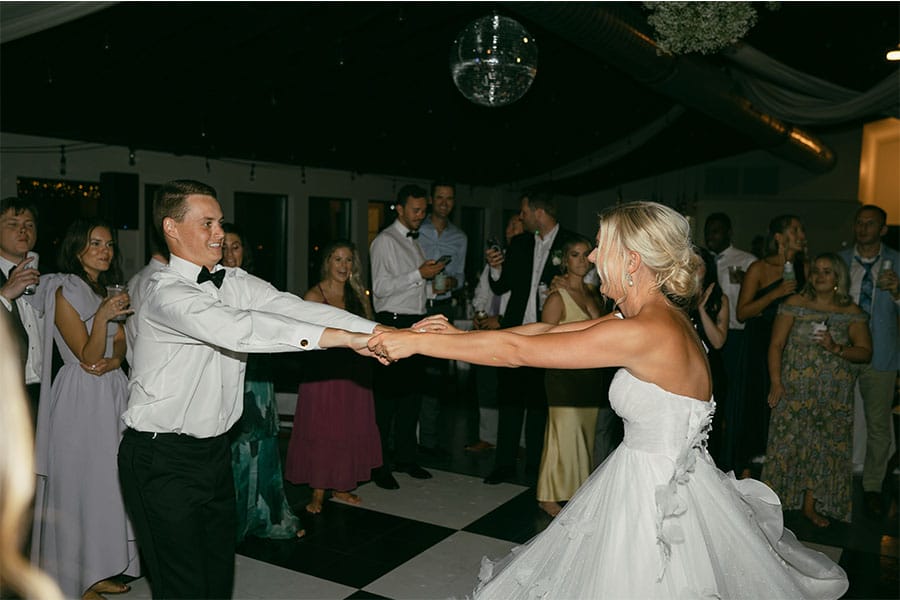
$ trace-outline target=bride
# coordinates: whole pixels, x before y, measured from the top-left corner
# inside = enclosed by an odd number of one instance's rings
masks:
[[[739,480],[718,470],[704,447],[715,407],[711,397],[711,379],[705,351],[686,314],[699,292],[695,273],[699,260],[692,251],[687,219],[661,204],[631,201],[601,213],[598,246],[591,255],[603,283],[600,291],[617,302],[620,315],[556,326],[540,323],[498,331],[462,332],[433,319],[421,327],[435,333],[396,330],[371,337],[369,350],[393,361],[416,353],[492,366],[564,368],[620,367],[608,392],[612,406],[625,420],[625,439],[613,454],[593,473],[547,529],[497,563],[484,559],[475,596],[481,598],[839,598],[849,587],[845,572],[821,553],[805,548],[783,524],[778,496],[758,480]]]

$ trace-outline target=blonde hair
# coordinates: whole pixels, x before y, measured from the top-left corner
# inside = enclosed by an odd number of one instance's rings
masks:
[[[607,208],[599,216],[599,232],[597,270],[602,281],[619,281],[626,294],[615,300],[616,304],[623,302],[627,296],[627,276],[628,252],[636,252],[655,278],[654,288],[660,290],[672,304],[685,310],[692,309],[699,292],[700,286],[695,274],[702,260],[693,252],[690,236],[690,226],[686,218],[671,208],[654,202],[634,201]],[[621,272],[613,273],[609,271],[613,257],[618,257]]]
[[[35,484],[32,425],[27,406],[23,375],[18,352],[12,351],[15,342],[6,319],[0,319],[0,421],[3,425],[3,433],[0,437],[0,593],[4,598],[10,590],[25,598],[46,599],[53,600],[62,598],[60,591],[52,580],[31,565],[20,553],[24,530],[30,524],[25,517],[29,512]]]

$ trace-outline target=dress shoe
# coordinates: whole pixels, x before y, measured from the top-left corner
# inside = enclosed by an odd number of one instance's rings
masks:
[[[495,448],[495,445],[483,440],[478,440],[480,441],[470,445],[464,447],[465,451],[469,452],[478,453],[489,450]]]
[[[433,475],[415,463],[397,463],[394,467],[394,471],[406,473],[412,477],[418,479],[431,479]]]
[[[881,493],[873,491],[864,491],[864,507],[866,516],[873,519],[882,519],[883,514]]]
[[[439,459],[447,459],[450,457],[450,453],[446,450],[442,448],[437,446],[433,447],[427,447],[419,444],[418,449],[419,453],[432,458]]]
[[[516,474],[514,467],[508,466],[502,466],[494,469],[484,480],[484,484],[495,485],[515,478]]]
[[[384,467],[380,467],[372,470],[372,481],[379,487],[385,489],[399,489],[399,484],[388,469]]]

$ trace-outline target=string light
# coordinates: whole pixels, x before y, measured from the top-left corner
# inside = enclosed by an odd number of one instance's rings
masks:
[[[61,176],[66,175],[66,162],[65,145],[60,145],[60,169],[59,171]]]
[[[129,156],[128,154],[129,160],[129,166],[135,166],[136,162],[135,151],[133,147],[129,147]]]

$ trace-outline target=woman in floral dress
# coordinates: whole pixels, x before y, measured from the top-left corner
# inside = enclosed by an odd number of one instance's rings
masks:
[[[766,457],[761,479],[780,496],[784,510],[802,509],[804,515],[820,528],[830,523],[823,514],[849,523],[851,516],[853,390],[856,374],[853,363],[865,363],[871,359],[871,343],[866,314],[848,297],[849,271],[842,259],[833,253],[818,255],[812,267],[809,281],[800,293],[789,297],[780,307],[773,326],[772,340],[768,354],[770,381],[769,405],[772,409]]]

